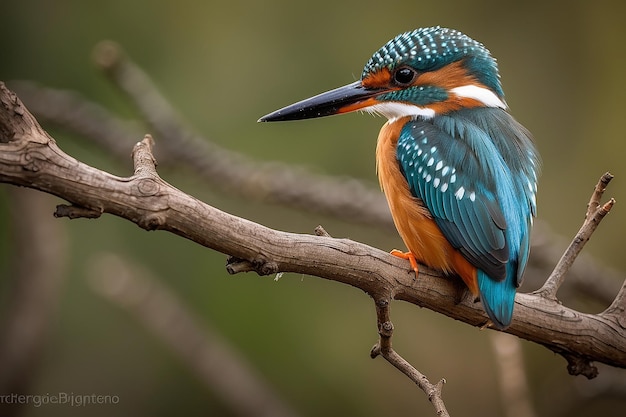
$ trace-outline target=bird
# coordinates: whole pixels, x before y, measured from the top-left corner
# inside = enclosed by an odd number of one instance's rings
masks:
[[[421,28],[398,35],[389,41],[369,58],[359,80],[287,106],[260,118],[258,122],[300,120],[359,111],[385,116],[387,120],[378,136],[376,148],[376,169],[380,185],[386,197],[395,226],[408,251],[393,250],[391,254],[408,260],[417,278],[419,262],[446,274],[459,276],[483,308],[489,318],[484,324],[503,331],[511,324],[517,290],[522,282],[530,251],[530,234],[537,207],[536,198],[540,159],[530,132],[513,118],[505,101],[497,61],[483,44],[454,29],[436,26]]]

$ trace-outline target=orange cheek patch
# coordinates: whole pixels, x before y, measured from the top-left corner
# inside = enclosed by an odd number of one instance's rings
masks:
[[[468,74],[462,63],[460,62],[455,62],[437,70],[422,73],[414,81],[413,85],[418,86],[434,85],[435,86],[440,87],[448,91],[456,87],[465,85],[478,84],[476,79],[472,76]]]

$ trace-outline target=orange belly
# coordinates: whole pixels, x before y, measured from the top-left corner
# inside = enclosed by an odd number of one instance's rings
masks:
[[[377,172],[381,187],[385,193],[396,228],[408,249],[419,262],[447,273],[455,273],[461,277],[473,294],[478,295],[476,268],[465,259],[460,252],[453,248],[444,236],[421,200],[412,196],[407,181],[400,170],[396,154],[397,141],[401,130],[409,118],[405,118],[387,122],[381,130],[378,139],[376,153]]]

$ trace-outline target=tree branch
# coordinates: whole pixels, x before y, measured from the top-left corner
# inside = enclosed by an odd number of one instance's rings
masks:
[[[556,293],[564,281],[567,274],[573,263],[604,217],[609,213],[615,202],[612,198],[606,203],[600,206],[600,200],[608,184],[614,176],[607,172],[600,179],[595,188],[588,205],[585,221],[554,269],[552,273],[541,288],[534,293],[538,295],[556,301]]]
[[[458,287],[455,282],[424,266],[420,267],[420,277],[417,281],[405,262],[382,251],[351,240],[280,232],[228,214],[199,201],[165,182],[149,168],[144,171],[136,169],[133,177],[121,178],[91,167],[65,154],[41,128],[15,95],[7,90],[2,83],[0,87],[0,181],[33,188],[56,195],[75,205],[125,218],[148,230],[166,230],[202,245],[246,261],[259,273],[293,272],[308,274],[354,286],[366,292],[376,300],[385,298],[408,301],[475,326],[482,326],[487,320],[481,307],[465,297],[460,300]],[[593,315],[578,312],[546,298],[531,294],[517,294],[514,320],[507,332],[540,344],[566,357],[572,356],[626,368],[626,327],[615,315]],[[135,155],[149,151],[151,140],[144,139],[135,150]],[[146,165],[152,165],[151,158],[146,158]]]
[[[155,128],[161,144],[155,151],[161,167],[189,168],[207,182],[229,194],[234,194],[247,200],[260,198],[311,212],[324,214],[355,223],[360,223],[386,231],[395,230],[382,193],[355,180],[345,180],[310,174],[301,168],[274,163],[256,162],[240,154],[224,150],[207,138],[195,135],[190,128],[179,122],[178,134],[171,136],[171,130]],[[38,118],[93,142],[125,161],[136,139],[142,135],[139,125],[119,118],[100,106],[83,98],[74,92],[41,87],[25,81],[11,83]],[[596,262],[590,255],[579,256],[569,271],[567,288],[596,299],[605,305],[610,305],[625,278],[622,274]],[[538,220],[533,230],[533,247],[524,282],[525,288],[539,288],[568,245],[553,233],[546,224]],[[169,104],[157,111],[148,105],[141,107],[138,102],[146,101],[144,95],[162,97],[145,74],[127,56],[122,57],[136,68],[126,74],[140,71],[140,77],[147,79],[138,97],[128,92],[127,97],[145,112],[147,120],[159,120],[161,115],[167,120],[178,120]],[[116,84],[118,77],[109,77]]]
[[[438,383],[434,385],[421,373],[392,348],[391,338],[393,333],[394,326],[390,320],[389,307],[389,300],[384,298],[379,299],[375,299],[378,327],[379,339],[376,345],[372,349],[370,355],[373,358],[381,356],[415,383],[427,396],[429,400],[433,405],[438,416],[450,417],[442,398],[442,390],[445,383],[445,379],[441,379]]]

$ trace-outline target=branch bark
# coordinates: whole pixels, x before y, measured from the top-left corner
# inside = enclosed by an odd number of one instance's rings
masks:
[[[482,326],[487,320],[482,308],[468,297],[459,297],[459,284],[422,265],[418,280],[404,262],[378,249],[346,239],[281,232],[228,214],[200,201],[168,184],[157,175],[152,158],[146,158],[140,163],[138,158],[144,151],[150,153],[150,138],[138,143],[133,153],[136,164],[135,174],[126,178],[118,177],[89,166],[65,154],[23,106],[19,99],[2,84],[0,88],[0,182],[33,188],[59,196],[75,206],[88,209],[93,213],[109,213],[129,220],[147,230],[165,230],[248,263],[251,268],[262,275],[289,272],[303,273],[351,285],[362,290],[375,299],[403,300],[435,311],[474,326]],[[623,317],[615,314],[591,315],[570,309],[557,302],[532,294],[517,294],[514,320],[507,332],[542,345],[574,362],[572,358],[590,366],[591,360],[626,369],[626,329]],[[582,366],[569,371],[593,377],[589,367]],[[148,165],[147,169],[137,169],[137,163]]]

